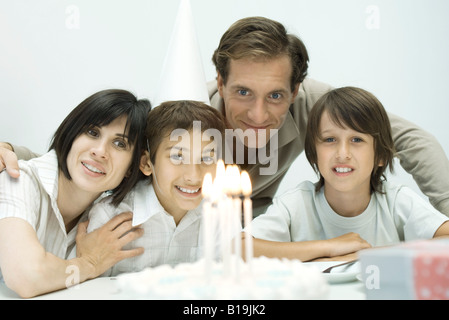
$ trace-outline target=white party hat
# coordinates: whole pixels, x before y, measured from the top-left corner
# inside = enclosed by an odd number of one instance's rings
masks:
[[[203,102],[210,105],[210,102],[198,43],[194,26],[193,17],[189,0],[181,0],[166,56],[164,62],[160,79],[153,103],[154,108],[165,101],[178,100],[194,100]]]

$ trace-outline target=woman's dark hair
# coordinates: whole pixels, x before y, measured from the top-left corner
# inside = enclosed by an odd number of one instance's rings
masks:
[[[55,149],[57,156],[59,169],[63,172],[67,179],[71,180],[66,161],[74,140],[80,135],[92,128],[106,126],[118,118],[125,115],[127,119],[124,132],[128,131],[127,135],[129,143],[134,146],[134,150],[129,173],[117,187],[112,192],[113,199],[112,203],[117,206],[138,181],[144,176],[139,169],[140,158],[145,144],[144,138],[147,115],[151,108],[150,102],[145,99],[138,100],[133,94],[125,90],[115,89],[108,89],[96,93],[87,98],[82,102],[65,118],[56,131],[53,137],[49,150]]]
[[[382,180],[387,167],[393,170],[393,160],[395,152],[394,143],[392,138],[390,121],[384,108],[380,102],[374,95],[367,91],[359,88],[351,87],[343,87],[331,91],[322,96],[314,105],[309,115],[308,123],[305,141],[305,151],[307,159],[317,173],[319,173],[318,162],[316,148],[316,142],[320,140],[320,123],[322,115],[326,111],[333,122],[342,128],[347,127],[358,132],[371,135],[374,140],[375,166],[371,175],[370,184],[372,192],[377,191],[382,193]],[[320,180],[317,185],[317,191],[326,183],[321,175]],[[382,166],[377,166],[382,163]]]

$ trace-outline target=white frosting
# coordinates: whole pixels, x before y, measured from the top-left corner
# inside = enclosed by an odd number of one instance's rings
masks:
[[[117,283],[120,289],[138,299],[186,299],[190,300],[199,299],[241,300],[252,299],[322,299],[327,297],[328,285],[324,277],[316,268],[302,264],[299,260],[275,259],[261,257],[252,259],[252,266],[251,271],[247,265],[240,260],[238,274],[233,270],[227,275],[223,275],[223,263],[213,263],[208,277],[205,266],[205,260],[200,260],[194,263],[183,263],[173,267],[166,265],[145,269],[140,272],[119,275]],[[231,260],[231,265],[235,265],[235,260]]]

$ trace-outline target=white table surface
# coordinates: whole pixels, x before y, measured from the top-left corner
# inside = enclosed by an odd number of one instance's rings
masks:
[[[125,294],[119,291],[115,284],[115,278],[105,277],[87,281],[75,287],[70,288],[32,298],[32,300],[114,300],[125,300],[130,298]],[[357,280],[351,282],[336,284],[331,284],[328,299],[335,300],[362,300],[366,297],[362,283]],[[20,297],[2,283],[0,286],[0,300],[20,299]]]
[[[36,300],[98,300],[125,300],[131,298],[125,293],[120,291],[117,286],[115,277],[100,277],[80,284],[74,287],[39,296],[34,298]],[[364,291],[364,287],[361,281],[355,279],[351,281],[338,283],[330,283],[330,288],[328,296],[328,299],[333,300],[362,300],[366,299],[366,295]],[[0,283],[0,300],[13,299],[20,299],[20,297],[11,290],[6,287],[4,283]],[[329,265],[334,265],[339,263],[337,262],[327,262],[327,265],[322,263],[317,264],[319,269],[323,269]]]

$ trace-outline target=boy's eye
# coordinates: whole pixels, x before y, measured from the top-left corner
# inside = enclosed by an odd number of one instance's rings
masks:
[[[182,161],[183,157],[182,155],[178,154],[171,154],[170,157],[172,160],[181,161]]]
[[[359,142],[363,142],[363,139],[358,137],[355,137],[351,140],[354,142],[358,143]]]
[[[178,152],[172,152],[169,157],[171,162],[175,165],[179,165],[183,163],[184,159],[182,153]]]
[[[207,156],[203,156],[202,158],[202,162],[206,164],[207,165],[213,164],[215,160],[213,157]]]
[[[335,138],[329,137],[328,138],[324,138],[323,141],[326,142],[334,142],[335,140]]]

